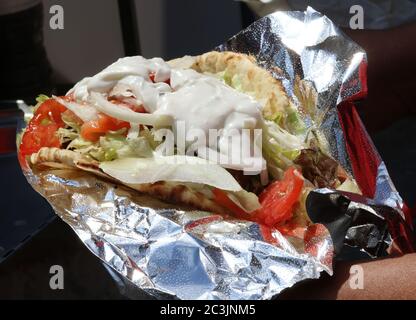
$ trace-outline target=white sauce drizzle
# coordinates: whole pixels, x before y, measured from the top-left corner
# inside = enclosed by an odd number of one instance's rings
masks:
[[[232,159],[240,159],[245,154],[237,154],[243,150],[242,145],[244,141],[250,145],[246,146],[251,150],[249,156],[265,162],[260,153],[253,153],[253,145],[256,149],[252,136],[242,141],[243,129],[253,129],[261,127],[261,104],[251,97],[232,88],[212,76],[201,74],[191,69],[173,69],[164,61],[160,58],[146,59],[140,56],[121,58],[120,59],[92,77],[85,78],[78,83],[67,93],[72,93],[77,102],[88,102],[92,92],[102,94],[105,98],[113,94],[123,97],[128,97],[130,101],[135,101],[137,105],[143,105],[147,112],[157,115],[168,115],[174,118],[173,129],[175,131],[179,122],[185,123],[185,137],[195,129],[205,132],[206,141],[197,146],[227,156],[225,163],[221,162],[222,166],[242,170],[244,166],[234,163]],[[215,144],[209,142],[209,129],[223,129]],[[149,74],[154,74],[154,82],[149,78]],[[170,80],[170,86],[165,82]]]

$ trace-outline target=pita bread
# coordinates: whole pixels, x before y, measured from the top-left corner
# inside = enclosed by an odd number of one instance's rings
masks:
[[[227,79],[238,79],[238,84],[242,91],[250,95],[255,99],[263,104],[263,115],[266,119],[273,120],[274,115],[279,112],[285,115],[288,108],[293,107],[282,85],[281,81],[274,78],[270,72],[258,65],[254,57],[239,53],[231,52],[220,52],[212,51],[196,57],[190,68],[202,73],[210,73],[215,74],[223,72]],[[189,64],[189,59],[185,61]],[[177,66],[180,63],[176,62]]]
[[[213,199],[208,196],[204,193],[194,190],[186,185],[175,183],[162,181],[151,184],[127,184],[120,181],[103,172],[99,167],[99,163],[97,161],[84,157],[80,154],[74,151],[63,149],[43,147],[39,152],[31,155],[30,160],[31,165],[36,166],[40,166],[54,168],[75,168],[92,173],[96,175],[119,184],[125,185],[135,190],[166,201],[190,206],[201,210],[208,211],[220,214],[230,214],[227,210],[215,203]]]

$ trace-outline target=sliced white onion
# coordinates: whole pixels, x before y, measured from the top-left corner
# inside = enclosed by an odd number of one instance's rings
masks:
[[[140,124],[153,126],[158,127],[170,126],[173,122],[173,118],[168,115],[161,115],[142,113],[138,113],[131,110],[129,108],[113,104],[106,99],[100,94],[95,92],[90,92],[90,98],[91,102],[97,110],[101,112],[119,120]]]
[[[139,125],[134,123],[130,123],[130,129],[128,131],[127,135],[127,139],[133,139],[138,138],[140,131]]]
[[[70,110],[78,117],[83,121],[86,122],[90,121],[95,120],[98,118],[98,114],[97,110],[93,107],[87,104],[81,104],[74,102],[69,102],[64,100],[64,99],[57,97],[52,97],[58,102],[63,105],[68,109]]]
[[[227,196],[236,204],[246,212],[252,212],[256,210],[261,208],[261,205],[258,198],[256,194],[249,192],[245,190],[241,190],[237,192],[227,192]]]
[[[132,91],[130,86],[127,84],[119,82],[113,87],[109,93],[109,97],[125,98],[128,97],[134,97],[134,95]]]
[[[233,163],[233,159],[232,156],[228,156],[227,154],[221,153],[209,147],[201,146],[197,149],[198,153],[198,157],[208,160],[215,163],[219,163],[223,167],[227,169],[240,170],[251,175],[260,174],[266,164],[264,159],[262,156],[258,157],[245,157],[241,159],[240,158],[241,162]]]
[[[239,184],[227,170],[218,165],[197,157],[176,155],[170,156],[150,158],[127,158],[101,163],[100,168],[109,175],[127,184],[138,184],[153,183],[161,181],[189,182],[207,185],[228,191],[233,191],[237,192],[243,190]]]

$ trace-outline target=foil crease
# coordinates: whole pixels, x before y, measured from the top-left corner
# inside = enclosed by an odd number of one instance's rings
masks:
[[[332,274],[332,264],[334,253],[334,245],[330,232],[323,224],[315,223],[304,230],[307,237],[289,237],[276,230],[267,230],[255,223],[236,220],[225,220],[220,216],[167,204],[120,186],[115,185],[88,173],[65,169],[32,171],[24,170],[29,183],[48,200],[56,212],[77,234],[86,246],[110,268],[111,272],[125,295],[131,298],[142,298],[148,295],[158,298],[191,299],[269,299],[302,280],[319,278],[322,271]],[[296,107],[301,108],[308,103],[316,103],[317,111],[315,115],[304,114],[304,121],[309,127],[308,131],[326,137],[329,152],[352,175],[352,171],[336,109],[336,105],[351,98],[362,90],[358,75],[359,68],[366,58],[363,50],[343,35],[328,18],[309,8],[304,12],[277,12],[259,20],[217,48],[251,54],[277,78],[281,79],[289,96]],[[401,200],[386,174],[381,173],[382,201],[399,204]],[[384,235],[383,241],[389,241],[388,236]],[[355,229],[349,228],[350,236]]]

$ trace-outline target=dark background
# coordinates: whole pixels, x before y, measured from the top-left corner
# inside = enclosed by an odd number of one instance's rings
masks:
[[[0,137],[0,187],[0,299],[59,299],[63,298],[124,299],[106,270],[96,257],[90,253],[68,226],[55,216],[46,201],[33,191],[22,175],[16,159],[13,142],[14,136],[6,141],[7,132],[16,131],[16,120],[19,115],[14,100],[23,99],[29,103],[40,93],[62,94],[83,76],[96,72],[120,56],[125,55],[141,54],[149,57],[159,55],[168,58],[207,51],[237,32],[253,20],[254,16],[247,7],[236,1],[215,0],[176,0],[172,1],[156,1],[160,4],[149,8],[149,2],[134,1],[134,8],[131,1],[112,1],[107,10],[117,9],[111,20],[100,21],[101,14],[96,12],[90,20],[95,23],[112,24],[113,36],[108,32],[92,39],[93,43],[88,47],[85,42],[76,49],[66,50],[63,46],[73,38],[83,38],[79,33],[71,34],[71,28],[83,13],[69,8],[69,2],[61,1],[63,8],[67,3],[65,32],[59,37],[45,27],[45,16],[50,2],[19,12],[7,15],[0,15],[0,35],[7,39],[7,45],[0,55]],[[415,138],[416,122],[414,117],[407,117],[371,135],[386,164],[396,186],[408,205],[413,207],[416,201],[413,183],[416,177],[416,143]],[[50,290],[49,285],[49,268],[53,265],[61,265],[65,272],[65,290]],[[87,60],[94,48],[99,48],[99,52]],[[106,40],[106,35],[114,37],[113,45]],[[76,70],[76,63],[88,66]],[[109,13],[103,9],[102,17]],[[104,50],[110,45],[112,50]],[[74,56],[74,52],[79,52],[79,56]]]

